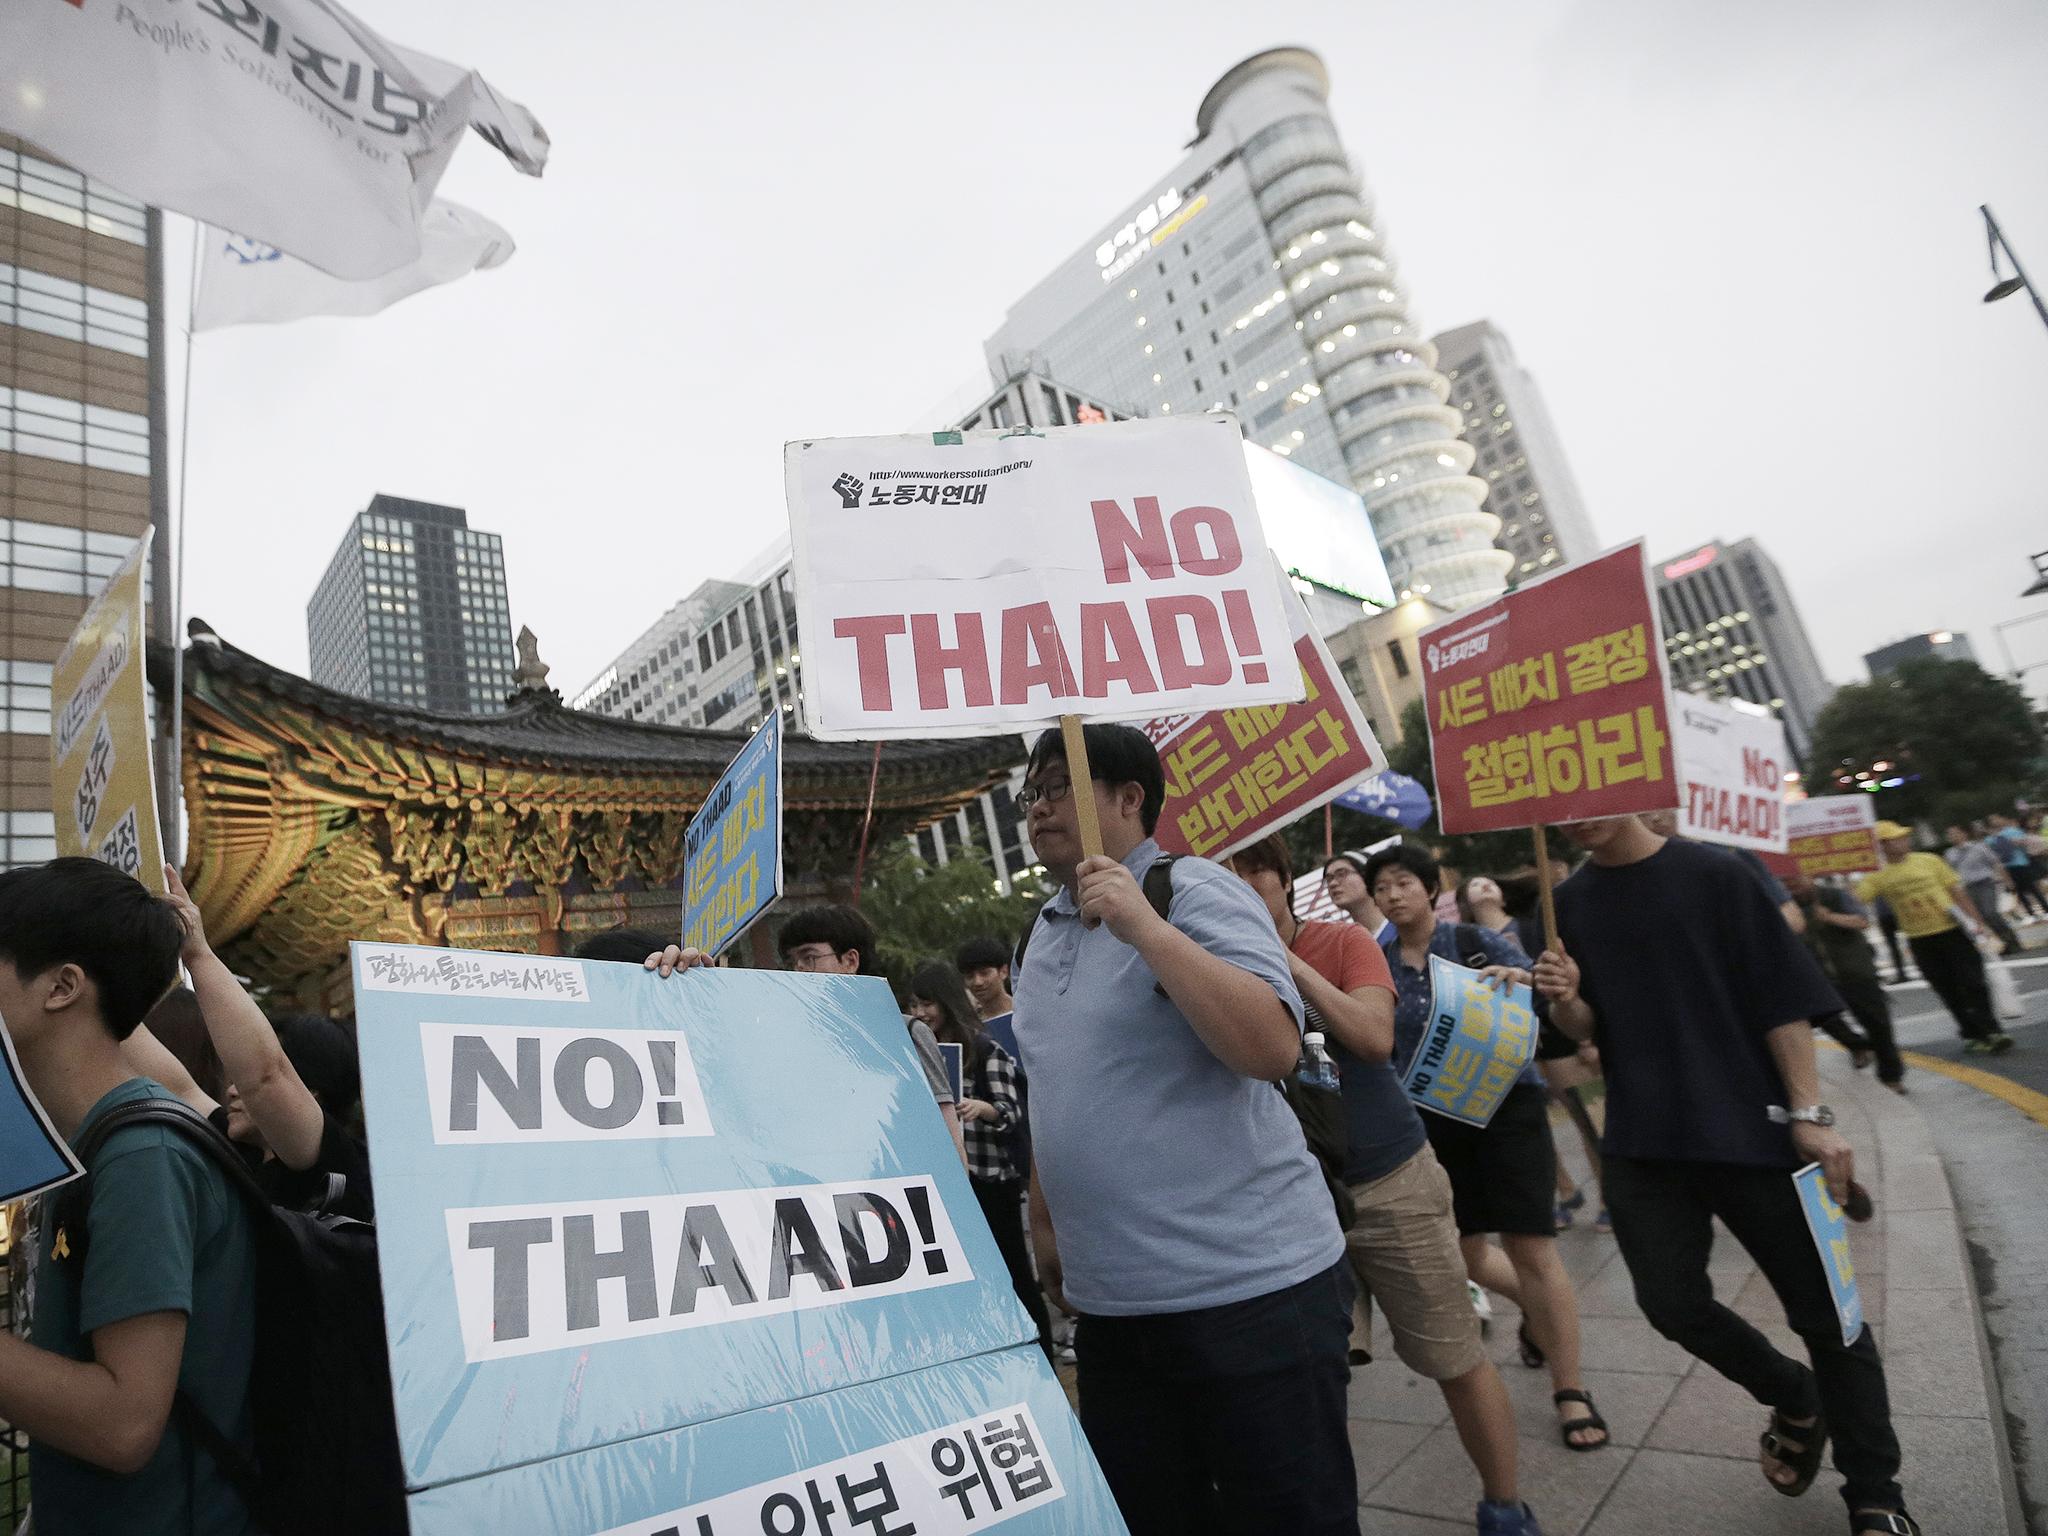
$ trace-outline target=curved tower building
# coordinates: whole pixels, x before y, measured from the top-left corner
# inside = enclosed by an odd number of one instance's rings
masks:
[[[1003,371],[1027,359],[1046,373],[1149,416],[1227,408],[1237,412],[1250,439],[1360,493],[1397,592],[1412,591],[1455,609],[1501,593],[1513,556],[1492,546],[1500,521],[1482,508],[1487,484],[1469,474],[1474,458],[1430,343],[1419,333],[1360,179],[1352,168],[1328,112],[1328,76],[1320,57],[1304,48],[1263,51],[1229,70],[1196,111],[1197,138],[1174,173],[1016,304],[986,347],[992,367]]]

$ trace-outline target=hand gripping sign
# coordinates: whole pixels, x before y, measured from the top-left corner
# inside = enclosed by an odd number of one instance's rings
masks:
[[[1217,412],[1182,422],[1144,421],[1069,428],[790,442],[784,455],[800,628],[806,636],[807,722],[820,739],[1001,734],[1058,721],[1064,734],[1084,852],[1101,852],[1081,721],[1129,720],[1301,699],[1303,690],[1275,567],[1265,546],[1235,417]]]
[[[1123,1529],[1014,1294],[885,986],[877,980],[699,969],[664,979],[635,966],[358,943],[353,958],[389,1347],[414,1536],[488,1530],[710,1534],[862,1528],[854,1513],[917,1512],[919,1531],[969,1531],[1012,1520],[1020,1533]]]

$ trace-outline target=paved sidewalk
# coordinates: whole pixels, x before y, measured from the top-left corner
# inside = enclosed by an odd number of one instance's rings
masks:
[[[1556,1431],[1547,1372],[1524,1369],[1516,1355],[1514,1310],[1498,1300],[1488,1342],[1518,1408],[1522,1488],[1551,1536],[1796,1536],[1839,1536],[1848,1529],[1838,1476],[1829,1465],[1804,1498],[1789,1500],[1767,1488],[1757,1464],[1757,1437],[1768,1415],[1745,1394],[1653,1331],[1640,1315],[1613,1239],[1591,1232],[1592,1200],[1577,1226],[1559,1239],[1580,1298],[1586,1384],[1612,1428],[1611,1447],[1588,1455],[1566,1451]],[[1872,1223],[1851,1229],[1865,1308],[1885,1355],[1909,1505],[1930,1536],[2022,1536],[2001,1427],[1992,1417],[1982,1325],[1947,1180],[1920,1110],[1852,1069],[1845,1054],[1823,1051],[1822,1077],[1879,1211]],[[1351,1388],[1352,1430],[1363,1506],[1359,1529],[1374,1536],[1443,1536],[1469,1531],[1479,1485],[1458,1444],[1438,1389],[1400,1366],[1381,1326],[1371,1366],[1358,1368]],[[1739,1245],[1722,1231],[1710,1265],[1717,1293],[1798,1359],[1804,1355],[1766,1283]],[[1574,1167],[1582,1171],[1576,1139],[1566,1127],[1559,1142]]]

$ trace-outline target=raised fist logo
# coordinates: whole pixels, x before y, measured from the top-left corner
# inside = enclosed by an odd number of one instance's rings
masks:
[[[1440,649],[1435,643],[1427,647],[1426,659],[1429,671],[1433,674],[1439,669],[1440,659]]]
[[[859,506],[865,485],[863,480],[848,473],[843,473],[832,483],[832,489],[840,496],[843,509],[853,509]]]

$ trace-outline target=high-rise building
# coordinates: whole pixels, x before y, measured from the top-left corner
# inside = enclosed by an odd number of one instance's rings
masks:
[[[1463,415],[1463,435],[1475,452],[1473,473],[1488,485],[1486,506],[1502,523],[1495,544],[1514,558],[1509,580],[1512,585],[1558,566],[1578,562],[1598,553],[1600,548],[1561,443],[1533,378],[1517,360],[1505,335],[1484,319],[1435,336],[1438,366],[1451,384],[1450,403]]]
[[[311,680],[374,701],[450,713],[491,714],[502,709],[513,685],[515,663],[500,536],[470,529],[462,509],[380,494],[353,519],[307,607]]]
[[[1804,764],[1817,718],[1835,689],[1822,672],[1793,597],[1777,566],[1752,538],[1730,544],[1711,543],[1656,566],[1661,621],[1673,686],[1691,692],[1742,699],[1768,707],[1784,722],[1791,751]]]
[[[1872,680],[1891,674],[1905,661],[1928,657],[1976,662],[1974,650],[1967,635],[1945,630],[1907,637],[1880,647],[1864,655],[1863,659]]]
[[[154,521],[160,531],[145,586],[150,596],[168,590],[168,559],[162,320],[153,298],[160,272],[160,222],[155,212],[50,158],[31,144],[0,133],[0,689],[4,689],[6,748],[0,763],[0,867],[43,861],[56,854],[49,754],[52,666],[91,597]],[[170,617],[151,603],[151,635],[166,640]],[[159,788],[166,823],[175,823],[175,800]]]
[[[1338,632],[1325,635],[1325,641],[1344,681],[1365,714],[1381,746],[1391,748],[1403,740],[1402,719],[1408,705],[1423,699],[1421,651],[1418,640],[1421,631],[1449,616],[1447,611],[1423,597],[1412,597],[1383,612],[1357,620]]]
[[[1492,545],[1500,521],[1482,508],[1487,484],[1468,473],[1474,459],[1432,346],[1418,331],[1361,181],[1351,165],[1327,111],[1328,75],[1315,53],[1288,47],[1261,53],[1234,67],[1207,93],[1196,114],[1196,138],[1183,161],[1018,302],[984,348],[996,377],[1031,366],[1144,416],[1234,409],[1248,438],[1360,492],[1396,587],[1455,609],[1500,593],[1513,559]]]

